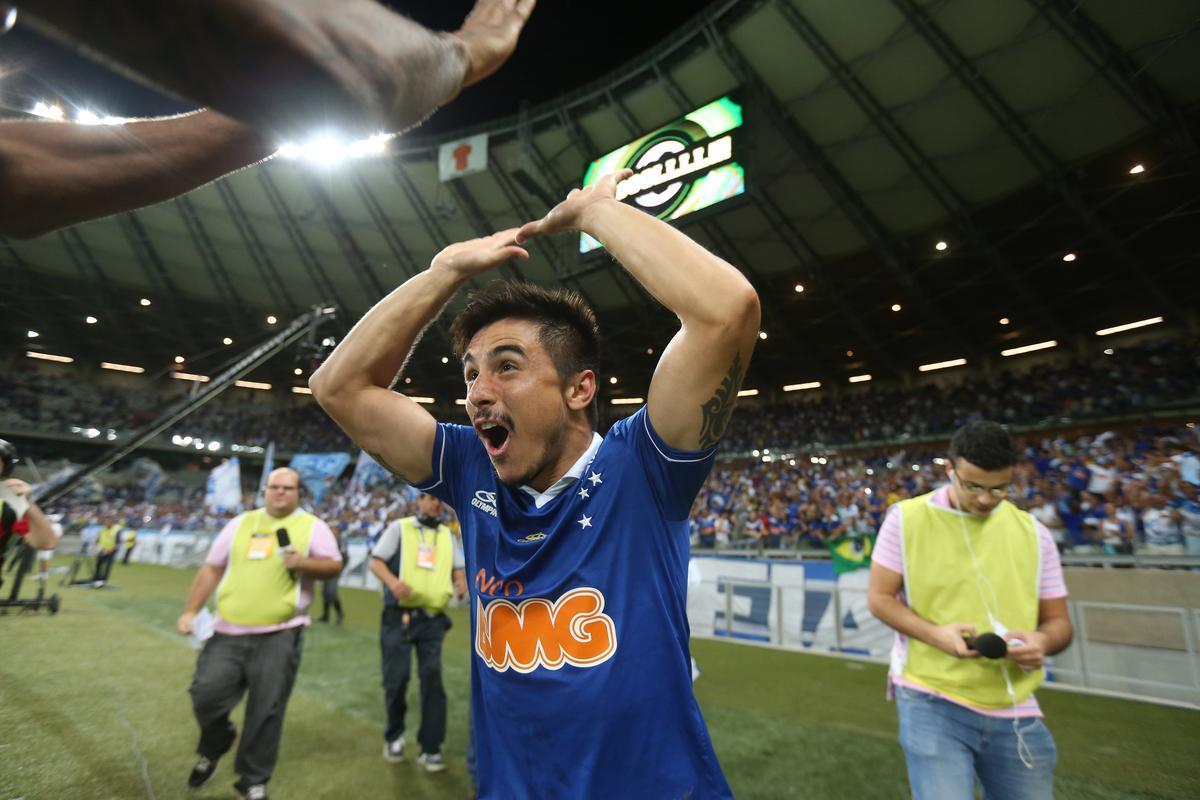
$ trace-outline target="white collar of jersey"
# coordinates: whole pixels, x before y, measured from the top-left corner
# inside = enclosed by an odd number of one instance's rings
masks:
[[[539,492],[535,489],[526,485],[519,486],[520,490],[533,497],[536,507],[540,508],[560,494],[570,485],[581,477],[588,464],[592,461],[604,438],[594,431],[592,441],[587,449],[567,472],[544,492]]]

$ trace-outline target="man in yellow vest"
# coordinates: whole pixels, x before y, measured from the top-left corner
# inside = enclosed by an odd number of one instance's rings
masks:
[[[417,762],[433,773],[446,769],[441,749],[446,727],[446,696],[442,682],[441,659],[442,642],[452,623],[444,611],[453,593],[462,598],[466,592],[464,557],[448,526],[440,520],[441,500],[424,492],[417,499],[418,514],[389,524],[372,550],[371,571],[384,584],[380,640],[387,720],[384,758],[394,762],[404,760],[404,723],[412,648],[416,647],[420,686],[421,724],[417,737],[422,750]]]
[[[218,535],[194,581],[176,628],[182,634],[192,633],[194,620],[215,588],[217,595],[213,632],[199,656],[189,692],[200,731],[198,759],[187,781],[195,789],[211,778],[219,758],[231,748],[238,733],[229,716],[248,689],[244,727],[234,767],[240,778],[234,787],[243,800],[267,800],[266,785],[275,767],[285,711],[300,661],[304,627],[311,623],[307,612],[312,601],[314,581],[337,576],[343,563],[329,526],[300,507],[300,476],[289,467],[271,471],[264,493],[265,506],[235,516]]]
[[[118,551],[121,532],[125,529],[125,525],[120,522],[116,515],[107,515],[97,538],[97,553],[93,578],[93,585],[97,588],[103,587],[109,578],[114,560]]]
[[[899,502],[889,510],[876,541],[868,591],[870,612],[897,632],[889,678],[889,694],[897,700],[901,744],[905,752],[913,798],[948,800],[973,798],[976,780],[986,797],[1022,800],[1052,798],[1056,748],[1033,693],[1044,679],[1043,659],[1065,649],[1073,637],[1056,543],[1043,525],[1008,502],[1018,453],[1008,432],[998,424],[978,420],[963,427],[952,438],[946,470],[950,482],[932,493]],[[1000,637],[998,652],[973,637],[987,633]]]

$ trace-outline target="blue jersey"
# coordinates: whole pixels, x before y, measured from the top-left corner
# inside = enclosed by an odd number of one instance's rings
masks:
[[[472,604],[472,705],[480,798],[732,798],[692,690],[686,607],[689,510],[712,465],[715,448],[695,453],[672,450],[653,432],[644,408],[613,426],[578,480],[538,509],[531,495],[500,483],[473,427],[439,423],[433,451],[433,476],[420,487],[454,507],[461,522]]]

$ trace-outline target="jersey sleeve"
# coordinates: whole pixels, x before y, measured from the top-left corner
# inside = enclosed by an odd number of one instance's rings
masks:
[[[622,439],[636,455],[643,468],[652,492],[658,500],[668,520],[679,521],[687,519],[693,502],[703,485],[714,463],[717,446],[697,451],[683,451],[674,449],[666,445],[650,423],[647,409],[644,405],[635,414],[614,424],[608,435]]]
[[[491,465],[474,430],[467,426],[449,423],[438,423],[432,454],[432,474],[426,481],[413,485],[417,490],[431,494],[446,503],[458,513],[462,507],[461,502],[467,481],[481,469],[480,457],[486,462],[486,470],[491,471]]]
[[[884,567],[889,570],[900,574],[904,573],[903,555],[901,546],[902,526],[902,516],[899,505],[895,504],[889,508],[885,518],[877,536],[872,554],[872,562]]]

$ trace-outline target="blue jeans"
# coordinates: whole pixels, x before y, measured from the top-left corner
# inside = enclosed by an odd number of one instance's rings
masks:
[[[1053,797],[1053,774],[1057,756],[1054,739],[1040,718],[1027,717],[1014,720],[989,717],[926,693],[896,686],[896,699],[900,725],[900,742],[905,754],[913,800],[971,800],[977,780],[982,789],[982,797],[997,800],[1048,800]],[[1016,731],[1020,732],[1033,767],[1026,766],[1018,752],[1018,737]]]

